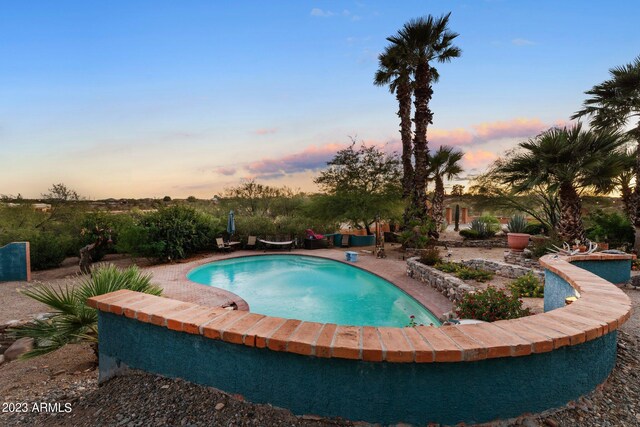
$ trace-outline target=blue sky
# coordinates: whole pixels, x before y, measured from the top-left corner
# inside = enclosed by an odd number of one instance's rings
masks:
[[[55,182],[63,182],[89,197],[185,197],[189,195],[208,197],[250,176],[269,184],[313,190],[312,178],[336,150],[347,145],[351,135],[368,142],[397,147],[398,130],[395,97],[371,83],[385,39],[413,17],[451,12],[450,28],[461,35],[456,41],[463,51],[462,57],[439,67],[441,76],[431,105],[436,117],[430,135],[431,145],[454,144],[465,152],[466,175],[477,173],[505,149],[555,123],[564,123],[581,104],[585,90],[607,78],[609,67],[627,63],[640,53],[640,2],[534,1],[487,1],[323,2],[301,1],[278,2],[146,1],[77,2],[67,1],[5,1],[0,7],[0,193],[36,197]]]

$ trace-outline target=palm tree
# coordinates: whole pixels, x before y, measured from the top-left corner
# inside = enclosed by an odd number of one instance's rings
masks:
[[[411,114],[411,104],[413,91],[411,78],[412,70],[410,65],[406,60],[406,54],[400,45],[392,45],[385,48],[384,52],[379,55],[379,68],[376,73],[374,79],[375,86],[384,86],[388,85],[391,93],[396,95],[398,103],[398,112],[397,114],[400,119],[400,130],[402,146],[402,152],[401,159],[403,168],[402,189],[402,196],[404,200],[411,195],[413,184],[412,143]]]
[[[612,130],[597,131],[583,129],[579,123],[570,128],[552,128],[529,140],[519,144],[519,150],[515,152],[499,166],[498,175],[502,178],[502,183],[511,186],[516,193],[525,193],[538,186],[547,184],[551,190],[557,189],[560,203],[560,218],[556,226],[557,235],[566,242],[585,241],[585,231],[582,219],[581,193],[588,191],[597,194],[606,194],[615,188],[615,180],[622,168],[620,152],[627,139],[623,134]]]
[[[584,92],[590,97],[583,103],[583,108],[574,114],[572,118],[591,116],[591,125],[599,129],[612,128],[619,129],[631,124],[632,128],[628,132],[629,136],[637,142],[636,158],[634,174],[636,183],[631,204],[634,210],[632,218],[635,227],[636,237],[635,249],[640,250],[640,204],[640,152],[640,55],[630,63],[609,70],[610,78],[595,86],[591,90]],[[635,118],[636,122],[634,128],[632,123]]]
[[[432,217],[436,227],[436,231],[439,231],[444,220],[443,215],[445,191],[444,186],[444,179],[450,180],[458,176],[463,170],[460,164],[464,154],[460,151],[451,147],[445,146],[441,146],[434,154],[429,157],[428,180],[435,182],[435,189],[432,201]]]
[[[52,310],[48,320],[36,320],[31,324],[19,327],[10,331],[17,337],[29,337],[34,339],[34,349],[26,353],[22,357],[27,358],[42,355],[59,349],[67,344],[85,342],[92,343],[97,357],[98,333],[98,311],[85,304],[88,298],[124,289],[156,295],[160,295],[162,291],[161,287],[151,284],[151,275],[143,274],[135,265],[121,271],[111,264],[99,268],[94,271],[92,276],[86,276],[78,286],[72,288],[66,287],[57,289],[44,285],[21,292],[27,296],[49,306]]]
[[[461,50],[451,42],[459,35],[447,29],[450,13],[437,18],[429,16],[412,20],[405,24],[397,35],[386,38],[393,45],[399,46],[405,57],[404,61],[411,66],[415,77],[414,82],[414,104],[415,110],[414,117],[415,129],[413,143],[413,154],[415,159],[412,203],[415,213],[416,219],[423,221],[427,218],[427,196],[426,191],[427,177],[428,151],[427,128],[433,121],[433,113],[428,107],[433,93],[432,84],[437,76],[437,70],[430,64],[434,61],[445,63],[461,55]]]

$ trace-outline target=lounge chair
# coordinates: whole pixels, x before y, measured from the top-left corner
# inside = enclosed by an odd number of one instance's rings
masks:
[[[287,248],[291,251],[292,249],[295,245],[296,240],[280,241],[276,241],[260,239],[256,240],[264,245],[265,250],[265,252],[268,247],[271,247],[283,249],[287,249]]]
[[[348,234],[342,234],[341,248],[342,247],[349,247],[349,241],[350,235]]]
[[[223,238],[216,238],[216,242],[218,250],[225,252],[230,252],[232,249],[232,247],[228,244],[224,242]]]
[[[248,236],[247,242],[245,246],[246,249],[251,248],[255,249],[257,241],[257,237],[255,236]]]
[[[311,229],[307,229],[306,232],[306,238],[309,239],[321,240],[325,238],[325,236],[321,234],[316,233]]]

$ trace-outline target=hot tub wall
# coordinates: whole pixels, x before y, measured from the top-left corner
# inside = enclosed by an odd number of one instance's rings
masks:
[[[577,346],[570,346],[546,353],[527,356],[456,363],[394,363],[312,357],[233,344],[196,335],[182,333],[108,313],[100,313],[100,379],[105,380],[126,366],[171,377],[177,377],[233,393],[239,393],[252,402],[267,403],[291,409],[294,413],[344,417],[348,419],[382,423],[405,422],[424,425],[427,421],[447,424],[485,422],[497,418],[511,418],[526,412],[536,412],[559,406],[593,389],[605,379],[615,364],[615,332]]]

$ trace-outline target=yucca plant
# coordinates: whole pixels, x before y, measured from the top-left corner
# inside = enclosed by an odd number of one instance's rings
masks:
[[[161,287],[151,284],[151,274],[143,274],[136,265],[123,270],[111,265],[100,267],[94,271],[92,276],[84,278],[78,286],[72,287],[67,286],[54,288],[47,286],[41,286],[21,292],[25,295],[52,308],[49,318],[45,320],[36,320],[30,324],[10,330],[16,338],[29,337],[34,339],[34,349],[21,356],[25,359],[49,353],[71,343],[89,342],[94,345],[94,350],[97,355],[98,331],[97,325],[98,319],[98,311],[85,304],[88,298],[124,289],[156,295],[160,295],[162,291]]]
[[[507,224],[507,228],[509,233],[526,233],[526,228],[527,230],[528,223],[525,217],[521,214],[517,214],[512,216]]]

